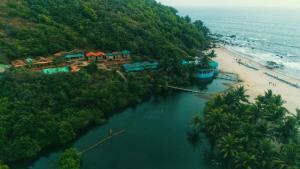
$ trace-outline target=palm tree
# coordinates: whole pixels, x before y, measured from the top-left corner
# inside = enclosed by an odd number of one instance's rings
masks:
[[[290,117],[286,117],[284,123],[283,122],[277,130],[277,131],[280,135],[279,139],[284,143],[288,143],[289,141],[293,141],[297,139],[297,136],[299,136],[299,131],[297,123],[297,119],[293,117],[289,116]]]
[[[240,140],[235,137],[231,134],[230,133],[221,138],[219,142],[217,143],[217,147],[223,160],[231,159],[235,157],[242,148],[239,144],[240,142]]]
[[[256,169],[258,168],[258,164],[259,162],[257,160],[256,156],[253,154],[252,154],[245,152],[240,152],[242,153],[238,153],[235,157],[234,162],[234,168],[239,169]]]
[[[275,148],[273,144],[272,144],[270,140],[265,139],[261,141],[260,141],[258,145],[258,147],[256,147],[257,151],[259,164],[259,168],[270,169],[272,168],[272,157],[274,157],[275,152]]]
[[[221,133],[225,133],[230,129],[229,125],[230,126],[231,121],[228,120],[229,113],[223,112],[222,109],[214,109],[209,112],[206,113],[205,118],[205,122],[204,120],[205,125],[205,129],[210,137],[214,139],[211,141],[215,141],[216,138],[217,140],[217,135],[218,137]]]
[[[293,143],[283,146],[281,151],[273,160],[273,164],[274,168],[287,169],[299,169],[300,165],[300,145]]]
[[[203,121],[201,117],[199,116],[201,115],[197,115],[193,116],[193,117],[191,121],[191,125],[190,123],[191,128],[197,131],[200,131],[202,126]]]

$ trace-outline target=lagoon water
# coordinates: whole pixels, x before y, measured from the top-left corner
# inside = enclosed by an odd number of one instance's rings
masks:
[[[136,106],[128,108],[112,117],[107,124],[92,129],[77,139],[71,147],[75,147],[80,150],[94,144],[108,135],[110,129],[117,131],[122,129],[126,129],[125,133],[115,137],[82,155],[82,169],[169,169],[212,169],[211,163],[205,156],[209,148],[206,137],[203,134],[198,144],[191,144],[187,138],[187,133],[190,129],[189,123],[192,117],[197,114],[203,115],[203,109],[207,101],[206,99],[202,98],[195,94],[191,93],[178,92],[176,91],[163,96],[155,97]],[[38,160],[31,164],[26,166],[19,166],[13,168],[48,169],[53,169],[57,168],[57,162],[63,149],[41,155]],[[205,90],[208,94],[219,92],[225,90],[228,86],[220,80],[216,80],[207,86],[194,86],[195,88]]]
[[[294,76],[300,79],[300,9],[266,8],[179,8],[179,15],[189,15],[194,20],[202,20],[212,33],[223,35],[221,39],[236,45],[232,46],[226,46],[230,49],[254,60],[264,64],[267,61],[274,61],[280,64],[284,65],[284,67],[281,71],[288,75]]]

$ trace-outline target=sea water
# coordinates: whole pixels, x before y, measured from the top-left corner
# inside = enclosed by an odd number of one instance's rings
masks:
[[[285,74],[300,79],[300,9],[265,8],[179,8],[179,15],[189,15],[194,20],[202,20],[206,26],[210,29],[211,33],[227,43],[226,47],[231,50],[235,51],[260,63],[265,64],[269,61],[273,61],[284,66],[284,67],[279,70]]]

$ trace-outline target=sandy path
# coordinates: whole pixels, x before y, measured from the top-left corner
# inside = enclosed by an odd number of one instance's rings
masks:
[[[250,95],[250,99],[253,101],[256,96],[264,94],[268,89],[272,89],[275,94],[280,94],[286,102],[285,106],[291,113],[296,114],[296,108],[300,108],[300,89],[280,81],[269,76],[265,74],[266,72],[273,75],[285,80],[296,84],[300,84],[300,80],[294,78],[288,77],[279,72],[273,71],[266,68],[262,65],[246,58],[242,56],[223,47],[216,49],[215,50],[218,57],[213,60],[219,61],[221,71],[236,73],[243,82],[242,84],[245,86],[248,91],[246,93]],[[241,59],[242,62],[253,66],[260,69],[256,71],[238,63],[237,60]]]

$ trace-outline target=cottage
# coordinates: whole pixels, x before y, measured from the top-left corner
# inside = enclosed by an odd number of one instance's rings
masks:
[[[121,52],[123,59],[129,59],[130,55],[130,51],[126,50],[124,50]]]
[[[30,58],[26,59],[26,60],[30,61],[28,63],[29,64],[33,67],[36,68],[42,68],[46,67],[51,66],[53,62],[52,59],[53,58],[49,58],[41,57],[37,60],[32,60],[32,59],[30,60]]]
[[[156,62],[150,63],[152,62],[135,62],[137,63],[128,64],[124,64],[123,67],[126,72],[139,71],[147,70],[152,69],[157,69],[158,65],[158,63]]]
[[[123,59],[122,54],[121,52],[115,51],[113,53],[114,60],[122,60]]]
[[[104,53],[100,51],[96,52],[89,52],[85,54],[85,57],[88,59],[86,60],[95,61],[102,61],[106,59],[105,53]]]
[[[12,61],[11,64],[14,66],[12,67],[18,68],[26,66],[26,63],[24,61],[20,60],[14,60],[16,61]]]
[[[67,61],[69,61],[83,59],[85,55],[83,54],[85,53],[78,53],[76,54],[67,54],[64,56]]]
[[[106,53],[106,59],[109,60],[114,60],[114,54],[110,52],[108,53]]]

